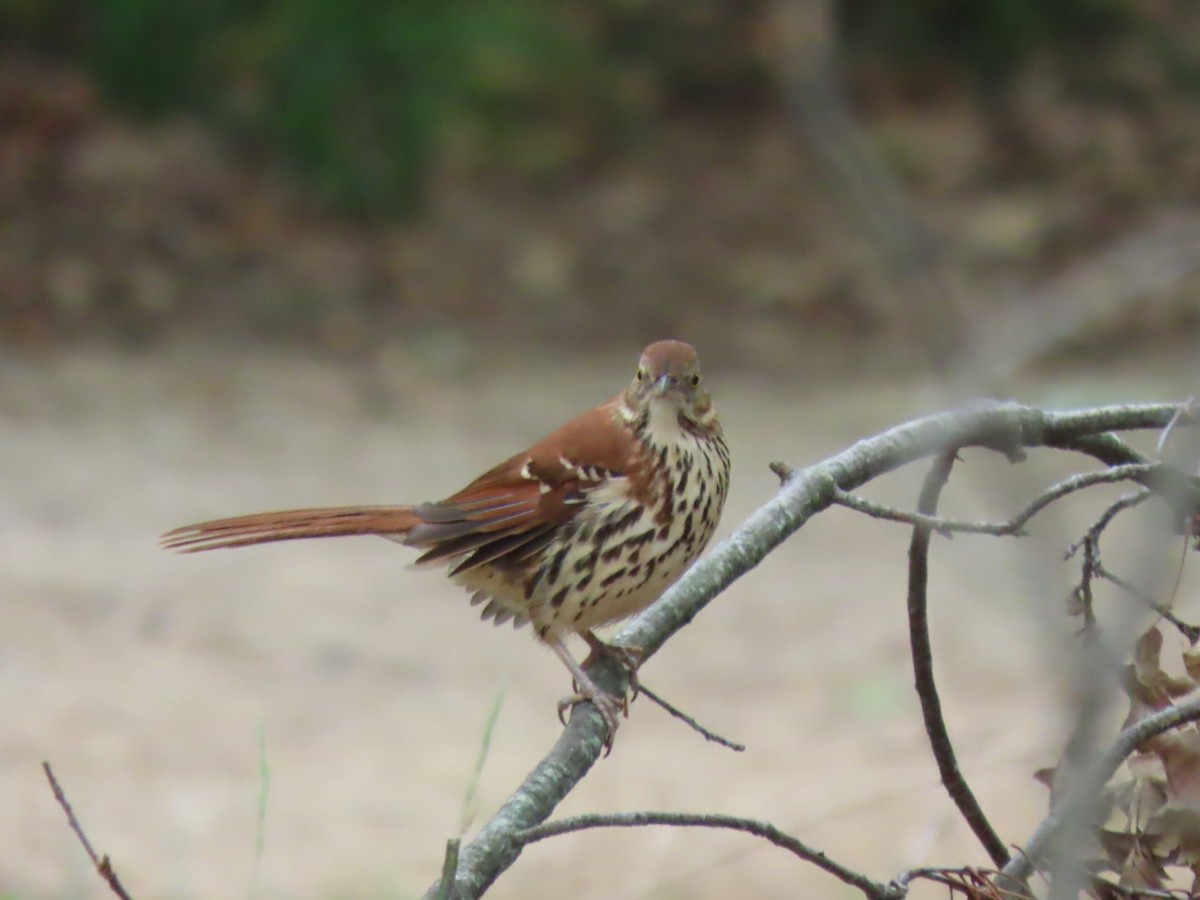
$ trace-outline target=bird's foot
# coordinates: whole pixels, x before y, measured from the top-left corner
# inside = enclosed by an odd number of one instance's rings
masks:
[[[640,650],[635,653],[623,648],[615,648],[603,643],[588,631],[583,635],[593,650],[587,662],[582,666],[571,656],[561,637],[554,635],[545,638],[547,644],[559,657],[572,675],[572,683],[575,694],[560,701],[557,708],[560,721],[565,725],[567,711],[584,702],[591,702],[599,713],[606,727],[606,735],[604,740],[605,756],[611,751],[621,714],[628,717],[629,697],[624,693],[619,697],[600,688],[587,673],[586,668],[600,655],[607,654],[615,656],[620,664],[629,672],[631,682],[636,685],[635,671],[641,656]]]
[[[582,635],[591,650],[581,666],[586,669],[605,656],[613,659],[626,673],[629,684],[629,695],[625,705],[627,714],[628,703],[635,699],[640,692],[638,670],[644,658],[644,649],[634,646],[616,646],[605,642],[589,631]]]
[[[628,716],[628,699],[618,698],[604,691],[588,679],[582,687],[575,685],[578,693],[562,699],[558,702],[557,711],[561,723],[565,726],[568,711],[578,704],[588,702],[593,704],[606,725],[606,735],[603,744],[606,756],[611,752],[621,715]]]

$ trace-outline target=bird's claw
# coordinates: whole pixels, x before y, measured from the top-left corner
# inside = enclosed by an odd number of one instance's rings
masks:
[[[626,715],[629,702],[637,698],[640,692],[638,670],[645,656],[644,650],[640,647],[615,645],[604,642],[589,633],[590,637],[585,636],[590,648],[589,654],[581,666],[586,670],[603,656],[608,656],[613,659],[627,675],[629,687],[629,696],[626,702]],[[573,689],[578,690],[578,686],[573,681]]]
[[[606,757],[611,751],[621,715],[628,717],[628,698],[619,699],[610,694],[599,690],[591,691],[585,689],[573,695],[560,700],[557,705],[557,711],[560,722],[565,726],[567,722],[567,712],[580,703],[589,702],[593,704],[606,726],[606,734],[603,745]]]

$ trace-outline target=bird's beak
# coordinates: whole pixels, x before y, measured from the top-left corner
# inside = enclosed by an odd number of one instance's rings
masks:
[[[669,374],[662,374],[653,384],[652,389],[655,396],[662,397],[678,383],[675,377]]]

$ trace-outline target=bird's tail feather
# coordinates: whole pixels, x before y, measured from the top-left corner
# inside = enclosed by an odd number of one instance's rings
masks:
[[[410,508],[401,506],[356,506],[331,508],[305,509],[265,513],[208,521],[178,528],[163,535],[162,542],[166,548],[189,552],[246,546],[278,541],[325,537],[373,534],[401,540],[419,521]]]

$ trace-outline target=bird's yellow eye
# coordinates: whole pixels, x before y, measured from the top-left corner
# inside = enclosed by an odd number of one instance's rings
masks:
[[[694,374],[691,378],[690,382],[693,387],[699,386],[701,378],[699,374]]]
[[[646,376],[645,368],[640,368],[637,370],[636,377],[637,381],[641,382],[645,380]]]

